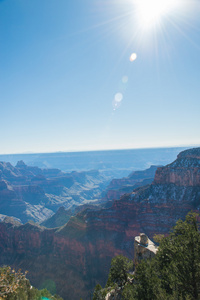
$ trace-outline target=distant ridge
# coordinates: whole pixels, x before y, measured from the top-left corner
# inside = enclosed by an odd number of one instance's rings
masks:
[[[188,148],[185,147],[170,147],[168,148],[158,148],[136,149],[114,150],[95,151],[75,152],[65,152],[45,153],[23,154],[16,154],[0,155],[0,161],[5,161],[9,162],[14,165],[19,161],[23,160],[25,164],[32,166],[36,166],[42,168],[56,168],[66,172],[71,171],[87,170],[96,169],[104,171],[109,170],[121,170],[121,172],[126,169],[126,172],[119,175],[119,177],[126,176],[131,172],[129,171],[146,169],[152,165],[165,165],[169,163],[175,159],[178,153]]]
[[[97,200],[101,198],[101,194],[109,182],[110,180],[101,175],[99,171],[95,170],[84,172],[77,172],[75,171],[67,173],[63,172],[56,168],[48,169],[42,169],[35,166],[29,166],[24,163],[25,162],[21,160],[17,162],[15,167],[9,163],[4,162],[0,162],[0,206],[1,220],[5,217],[2,215],[18,218],[23,223],[31,220],[39,223],[50,217],[61,205],[68,209],[84,203]],[[61,226],[58,224],[54,226]]]

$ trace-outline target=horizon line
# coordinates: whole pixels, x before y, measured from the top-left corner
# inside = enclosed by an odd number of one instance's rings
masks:
[[[102,149],[84,150],[68,150],[58,151],[40,152],[33,152],[29,151],[25,152],[9,153],[0,153],[1,156],[8,155],[31,155],[44,154],[48,154],[67,153],[80,153],[91,152],[118,151],[132,150],[136,150],[155,149],[164,149],[179,148],[183,148],[200,147],[200,144],[193,144],[191,145],[183,145],[165,146],[144,147],[126,148],[120,148]]]

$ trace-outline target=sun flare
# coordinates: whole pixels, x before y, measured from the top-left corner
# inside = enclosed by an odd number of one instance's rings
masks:
[[[166,16],[176,8],[179,2],[179,0],[137,0],[135,1],[134,1],[139,22],[140,22],[141,26],[145,28],[148,27],[148,28],[153,25],[156,25],[156,23],[159,23],[162,17]]]

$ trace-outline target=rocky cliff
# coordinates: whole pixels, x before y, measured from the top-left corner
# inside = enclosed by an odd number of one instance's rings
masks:
[[[48,229],[30,224],[20,225],[15,225],[7,223],[0,223],[0,264],[8,264],[28,270],[31,282],[38,287],[43,286],[49,282],[55,285],[60,295],[67,299],[89,299],[90,292],[98,282],[104,286],[110,264],[111,258],[117,254],[123,254],[131,258],[134,254],[134,237],[144,231],[151,239],[155,233],[167,233],[179,218],[184,218],[188,211],[192,209],[199,211],[200,205],[200,188],[199,179],[200,160],[199,156],[200,148],[182,152],[175,162],[165,167],[159,168],[155,175],[155,180],[151,184],[136,189],[130,193],[122,196],[120,200],[116,200],[111,207],[98,210],[85,210],[70,219],[68,223],[60,228]],[[177,174],[171,181],[171,174]]]
[[[55,214],[40,224],[43,226],[47,228],[54,228],[62,226],[68,222],[69,220],[74,214],[71,210],[65,210],[63,206],[61,206]]]
[[[101,194],[109,182],[107,178],[95,170],[84,172],[77,172],[65,173],[57,169],[41,169],[37,167],[31,167],[26,165],[23,161],[19,161],[15,167],[10,164],[11,163],[0,162],[0,213],[5,215],[17,217],[24,223],[30,220],[37,222],[43,221],[52,215],[60,206],[64,206],[67,209],[78,206],[83,203],[87,203],[101,198]]]
[[[158,250],[158,248],[144,233],[140,233],[140,235],[135,237],[134,244],[134,262],[137,263],[144,259],[149,259],[153,258],[156,254]]]
[[[129,193],[133,191],[133,189],[150,184],[153,180],[155,175],[156,169],[157,171],[158,166],[151,166],[151,167],[145,170],[139,171],[135,171],[130,173],[129,176],[121,178],[122,179],[113,179],[108,186],[105,192],[104,193],[104,201],[107,201],[115,199],[115,200],[120,198],[120,197],[126,193]]]
[[[0,223],[0,265],[7,265],[29,271],[28,276],[32,284],[42,289],[50,284],[55,286],[55,291],[64,297],[64,299],[79,299],[81,298],[88,299],[89,295],[96,283],[96,279],[105,280],[106,272],[109,268],[110,259],[113,255],[122,253],[122,251],[115,249],[113,242],[108,240],[102,236],[97,239],[87,234],[87,227],[85,222],[79,217],[72,219],[67,229],[64,227],[59,229],[54,229],[48,230],[43,227],[28,223],[24,225],[13,224],[13,222],[6,222]]]
[[[159,168],[156,173],[156,175],[154,181],[155,184],[173,184],[177,186],[192,187],[200,186],[200,152],[199,148],[195,148],[197,149],[188,150],[181,152],[178,156],[177,160],[170,164],[165,167]]]

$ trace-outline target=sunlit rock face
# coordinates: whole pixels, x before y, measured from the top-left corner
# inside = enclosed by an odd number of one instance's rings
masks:
[[[153,258],[156,254],[158,250],[158,247],[150,240],[146,234],[142,233],[140,233],[140,235],[135,237],[134,244],[134,262],[137,263],[141,261],[143,259],[149,259]]]
[[[198,176],[200,167],[199,148],[181,152],[176,161],[165,167],[159,168],[152,183],[146,186],[140,187],[128,194],[123,195],[119,200],[114,201],[111,207],[98,210],[85,210],[70,219],[68,223],[60,228],[48,229],[30,224],[17,226],[9,223],[0,223],[0,264],[10,264],[17,268],[27,269],[32,283],[40,288],[46,282],[52,282],[56,287],[56,292],[68,300],[90,299],[90,294],[97,283],[105,285],[112,257],[118,254],[124,254],[130,258],[134,258],[134,237],[144,231],[151,240],[154,234],[163,233],[168,233],[177,220],[184,217],[191,209],[200,210],[200,188]],[[169,174],[179,174],[172,183]],[[2,183],[2,189],[6,184]]]
[[[177,185],[175,186],[196,187],[200,186],[200,152],[199,148],[195,148],[195,149],[188,150],[181,152],[178,156],[177,160],[171,164],[165,167],[159,168],[156,173],[156,175],[154,181],[155,184],[169,184],[171,183]]]

